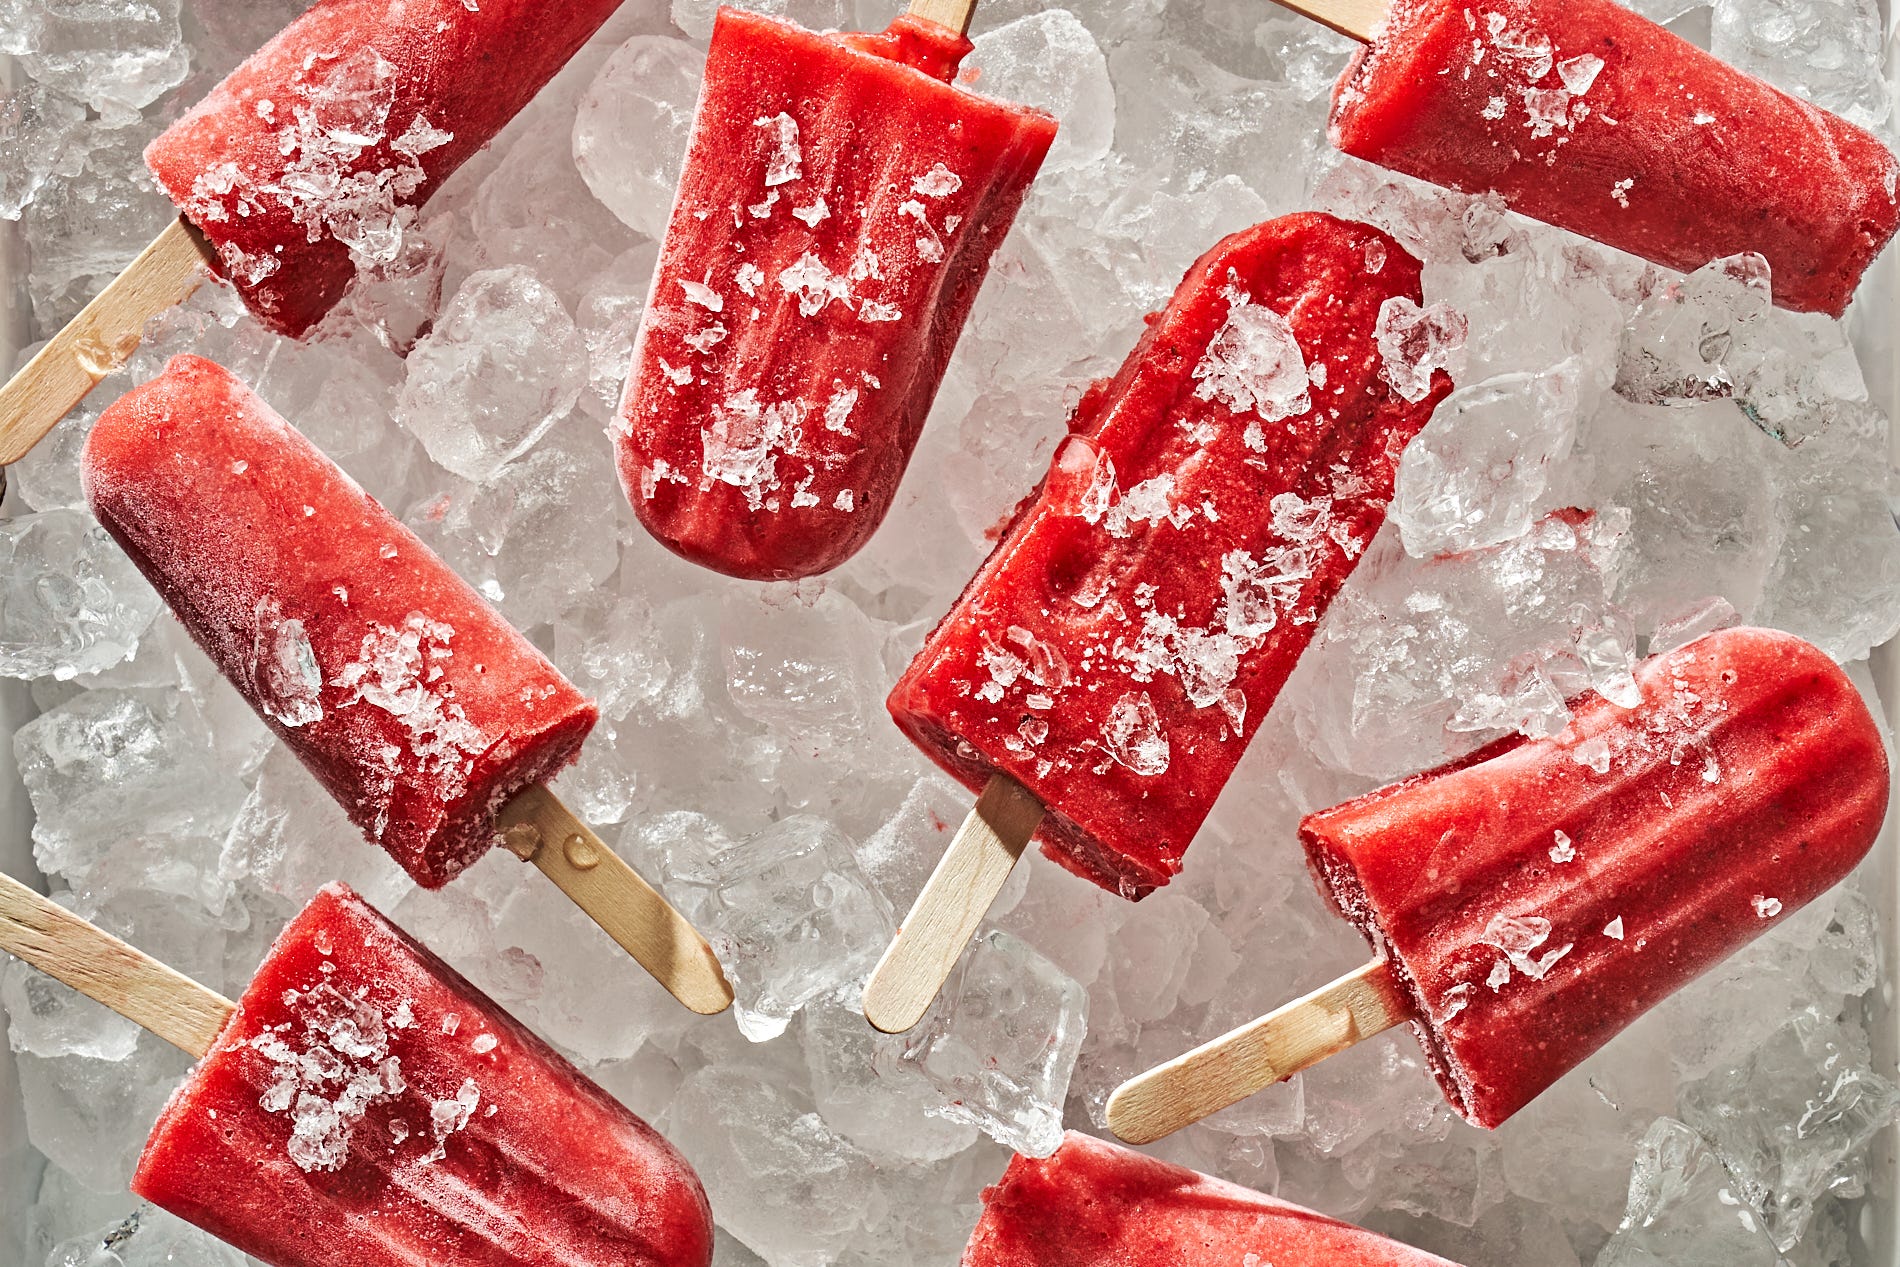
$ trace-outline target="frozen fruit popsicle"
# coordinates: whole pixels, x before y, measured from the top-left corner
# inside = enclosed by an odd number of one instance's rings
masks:
[[[15,461],[139,344],[146,321],[191,294],[210,268],[235,286],[256,318],[277,333],[302,338],[337,304],[362,263],[394,259],[416,209],[467,159],[488,144],[611,16],[618,0],[318,0],[150,145],[146,162],[183,215],[0,393],[0,464]]]
[[[1880,141],[1861,128],[1739,71],[1645,18],[1604,0],[1281,0],[1367,43],[1336,89],[1330,135],[1349,154],[1459,191],[1498,194],[1515,210],[1684,272],[1737,253],[1758,252],[1771,265],[1775,301],[1786,308],[1841,315],[1865,272],[1900,225],[1900,163]]]
[[[283,930],[237,1004],[166,968],[6,877],[0,877],[0,945],[202,1059],[162,1111],[131,1185],[136,1193],[274,1267],[406,1267],[418,1263],[613,1265],[617,1267],[709,1267],[713,1226],[703,1191],[691,1167],[668,1143],[458,974],[340,884],[326,888]]]
[[[1374,332],[1387,306],[1419,303],[1421,264],[1376,228],[1307,213],[1274,220],[1224,239],[1194,265],[1116,376],[1089,389],[1043,484],[1022,506],[1007,534],[896,685],[888,703],[896,723],[932,758],[971,788],[985,788],[986,808],[1011,806],[1014,837],[960,836],[866,992],[867,1013],[879,1027],[905,1019],[938,983],[889,1008],[887,970],[903,980],[904,943],[940,928],[933,965],[958,951],[984,908],[960,845],[983,842],[981,875],[999,883],[1040,818],[1044,852],[1078,874],[1134,900],[1167,883],[1337,592],[1382,523],[1401,454],[1451,387],[1442,372],[1408,399],[1389,381]],[[940,923],[930,912],[947,900],[965,917]]]
[[[445,885],[508,832],[510,846],[534,860],[666,983],[687,987],[689,1006],[717,1001],[690,995],[694,979],[711,990],[718,973],[702,940],[540,786],[575,758],[598,713],[549,662],[400,522],[221,366],[185,355],[106,411],[89,437],[81,472],[90,506],[221,670],[366,833],[426,888]],[[637,903],[631,931],[612,922],[625,902]]]
[[[1321,890],[1372,942],[1379,959],[1351,977],[1125,1085],[1110,1102],[1109,1124],[1130,1142],[1148,1142],[1399,1021],[1410,1021],[1450,1103],[1474,1125],[1495,1128],[1654,1005],[1844,878],[1872,847],[1888,802],[1888,763],[1880,732],[1856,688],[1822,651],[1786,633],[1737,628],[1712,634],[1638,666],[1642,703],[1626,710],[1595,694],[1574,702],[1572,724],[1552,740],[1506,739],[1459,761],[1306,818],[1300,834]]]
[[[1452,1267],[1447,1261],[1313,1211],[1075,1132],[1068,1132],[1061,1147],[1047,1159],[1015,1155],[1000,1181],[983,1193],[984,1211],[962,1259],[962,1267],[1235,1267],[1241,1264],[1280,1267]]]
[[[694,128],[616,430],[621,480],[642,522],[670,550],[720,572],[756,579],[806,576],[835,568],[868,541],[890,506],[987,267],[1055,136],[1055,121],[1043,112],[978,97],[949,84],[971,46],[960,30],[911,11],[880,35],[818,35],[787,22],[724,7],[716,19]]]

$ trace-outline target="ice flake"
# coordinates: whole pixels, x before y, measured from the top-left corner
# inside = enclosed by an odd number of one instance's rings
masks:
[[[762,404],[755,388],[731,395],[714,407],[714,422],[702,430],[702,468],[707,479],[724,482],[743,491],[751,510],[762,507],[765,492],[777,486],[776,453],[796,448],[802,437],[803,401]]]
[[[916,220],[924,235],[915,239],[915,245],[920,257],[926,262],[937,263],[945,259],[945,249],[941,239],[934,228],[929,224],[926,211],[922,204],[914,200],[907,200],[897,206],[897,214],[901,217],[908,216]]]
[[[810,205],[803,207],[793,207],[791,214],[813,228],[830,215],[830,210],[824,197],[820,195]]]
[[[322,675],[302,620],[284,619],[275,599],[260,599],[255,610],[255,627],[249,664],[253,697],[265,715],[287,727],[295,728],[317,722],[325,715],[321,700]]]
[[[342,667],[330,685],[351,694],[335,705],[340,712],[361,702],[397,718],[406,732],[406,748],[386,751],[384,798],[392,791],[398,778],[412,777],[417,771],[440,777],[445,799],[460,795],[473,759],[490,749],[492,738],[468,720],[462,707],[436,685],[444,675],[441,662],[450,658],[453,627],[413,611],[399,628],[376,623],[362,638],[358,658]],[[389,806],[380,805],[374,833],[380,840]]]
[[[1466,317],[1442,303],[1423,308],[1406,296],[1396,296],[1384,301],[1374,333],[1381,356],[1383,377],[1403,399],[1414,403],[1424,400],[1431,392],[1435,371],[1453,368],[1464,348],[1469,331]]]
[[[850,436],[849,417],[860,395],[856,389],[839,386],[834,392],[825,408],[824,425],[826,430]]]
[[[714,322],[681,339],[687,346],[702,355],[708,355],[712,348],[727,338],[729,333],[728,328],[722,323]]]
[[[1145,691],[1124,693],[1111,710],[1104,726],[1104,746],[1114,759],[1138,775],[1153,777],[1165,773],[1169,766],[1171,753],[1169,741],[1161,729],[1158,716],[1149,695]]]
[[[1780,914],[1783,908],[1779,899],[1771,896],[1757,895],[1751,899],[1751,904],[1757,916],[1762,919],[1770,919]]]
[[[1129,535],[1134,524],[1172,522],[1176,528],[1183,527],[1194,516],[1192,508],[1176,506],[1173,501],[1175,478],[1169,474],[1163,474],[1142,482],[1127,490],[1108,511],[1106,527],[1111,536],[1122,537]]]
[[[858,312],[859,320],[866,323],[894,322],[900,320],[903,315],[900,309],[896,306],[866,299],[861,302]]]
[[[1619,941],[1623,940],[1625,935],[1623,918],[1619,916],[1608,923],[1602,931],[1605,936]]]
[[[765,183],[768,188],[784,184],[799,179],[802,173],[802,156],[799,127],[789,114],[781,112],[775,116],[759,118],[754,125],[767,130],[774,136],[775,148],[767,164]]]
[[[845,277],[832,273],[812,252],[806,252],[792,265],[783,270],[778,279],[781,287],[786,293],[798,296],[799,313],[805,316],[816,316],[834,299],[850,305],[850,283]]]
[[[1200,382],[1194,393],[1198,399],[1221,402],[1236,414],[1252,413],[1269,423],[1310,411],[1309,377],[1303,352],[1286,319],[1271,309],[1255,303],[1235,284],[1223,291],[1230,304],[1228,315],[1192,374]]]
[[[467,1126],[480,1102],[479,1088],[472,1078],[465,1078],[453,1098],[432,1101],[430,1113],[430,1129],[435,1142],[434,1148],[419,1159],[425,1164],[440,1160],[446,1156],[447,1142],[452,1135]]]
[[[926,197],[945,197],[958,191],[962,185],[962,179],[940,161],[927,172],[913,180],[911,188],[915,192]]]
[[[1562,959],[1574,947],[1572,942],[1551,950],[1538,958],[1533,958],[1530,953],[1542,946],[1549,938],[1552,926],[1550,920],[1540,917],[1514,917],[1498,914],[1491,919],[1479,941],[1504,951],[1510,967],[1534,980],[1542,980],[1558,960]],[[1498,976],[1494,967],[1493,977]]]
[[[1562,864],[1574,860],[1576,853],[1572,840],[1567,834],[1560,830],[1554,831],[1554,843],[1549,851],[1549,856],[1554,863]]]
[[[775,190],[769,190],[764,199],[759,202],[747,205],[747,210],[754,218],[761,219],[767,218],[779,199],[779,193]]]
[[[664,376],[675,385],[680,386],[690,385],[694,377],[692,369],[686,366],[676,367],[671,365],[663,358],[656,358]]]
[[[286,1148],[292,1160],[305,1172],[336,1171],[345,1163],[355,1128],[371,1106],[391,1099],[406,1089],[399,1058],[390,1053],[385,1015],[362,997],[348,997],[325,982],[304,991],[286,991],[283,1000],[293,1019],[258,1033],[246,1044],[269,1062],[269,1076],[259,1103],[264,1110],[289,1117],[292,1131]]]
[[[422,116],[418,114],[403,133],[392,144],[393,149],[414,158],[445,145],[453,139],[452,133],[434,127]]]
[[[842,512],[848,513],[854,511],[854,495],[852,490],[844,489],[839,491],[834,500],[834,508]]]
[[[1605,65],[1604,59],[1593,54],[1583,54],[1558,63],[1557,69],[1566,89],[1575,96],[1580,97],[1589,92]]]
[[[762,269],[748,261],[739,267],[735,274],[735,283],[743,293],[749,297],[756,297],[759,286],[765,282],[766,276]]]
[[[1006,689],[1023,679],[1048,691],[1059,691],[1070,681],[1070,668],[1060,651],[1024,627],[1012,625],[1000,641],[986,631],[983,635],[984,648],[978,657],[978,664],[989,672],[991,678],[977,690],[977,697],[988,702],[1000,702]]]
[[[706,283],[684,279],[678,279],[677,283],[685,294],[688,301],[715,313],[721,312],[723,308],[723,297]]]

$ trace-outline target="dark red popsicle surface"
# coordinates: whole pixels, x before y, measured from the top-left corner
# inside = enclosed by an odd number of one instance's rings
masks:
[[[1319,1213],[1072,1131],[1057,1152],[1045,1160],[1016,1155],[1000,1182],[984,1192],[984,1213],[965,1252],[961,1267],[1376,1267],[1454,1267],[1444,1260]]]
[[[673,1147],[473,986],[342,885],[322,890],[275,942],[217,1042],[169,1102],[143,1153],[132,1185],[136,1193],[276,1267],[411,1267],[418,1263],[527,1267],[554,1263],[606,1267],[709,1267],[713,1227],[699,1178]]]
[[[367,834],[427,888],[445,884],[495,843],[494,814],[521,789],[551,777],[574,758],[598,714],[544,657],[403,525],[229,372],[201,357],[174,357],[163,375],[127,394],[99,419],[85,449],[82,478],[93,511],[157,589],[199,645]]]
[[[226,275],[261,322],[279,334],[302,337],[338,303],[357,271],[357,256],[376,258],[391,250],[412,209],[424,203],[450,174],[489,142],[555,75],[619,6],[620,0],[318,0],[148,147],[147,164],[183,213],[216,247]]]
[[[1055,121],[1042,112],[979,97],[948,84],[970,42],[938,24],[904,15],[884,35],[820,35],[772,18],[722,8],[715,24],[695,125],[621,411],[617,434],[621,480],[642,522],[664,545],[690,560],[731,575],[761,579],[810,575],[835,568],[869,540],[892,503],[976,294],[1055,135]]]
[[[1775,302],[1792,309],[1841,315],[1868,267],[1900,226],[1900,162],[1869,132],[1739,71],[1656,24],[1607,0],[1394,0],[1386,25],[1336,89],[1331,132],[1339,149],[1383,166],[1467,193],[1496,193],[1517,211],[1684,272],[1744,251],[1759,253],[1771,264]]]
[[[1167,883],[1336,594],[1384,520],[1401,453],[1451,386],[1441,372],[1415,402],[1404,399],[1388,380],[1374,332],[1387,301],[1419,302],[1421,264],[1376,228],[1306,213],[1269,222],[1226,238],[1198,261],[1117,374],[1087,392],[1045,482],[1021,507],[1012,527],[895,687],[888,704],[899,726],[943,767],[974,789],[1000,771],[1028,787],[1049,809],[1040,834],[1045,851],[1068,868],[1132,899]]]
[[[1844,878],[1869,850],[1885,818],[1889,766],[1878,728],[1856,688],[1823,652],[1790,635],[1755,628],[1715,633],[1638,666],[1642,704],[1625,710],[1594,694],[1575,702],[1571,726],[1552,740],[1505,740],[1461,761],[1306,818],[1300,833],[1321,888],[1389,960],[1413,999],[1415,1031],[1450,1102],[1473,1123],[1494,1128],[1657,1003]]]

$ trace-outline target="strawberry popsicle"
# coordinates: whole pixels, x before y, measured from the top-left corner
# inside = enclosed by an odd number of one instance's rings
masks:
[[[1453,1267],[1445,1260],[1301,1207],[1071,1131],[1058,1151],[1045,1160],[1016,1155],[1000,1181],[983,1193],[984,1211],[962,1259],[962,1267],[1236,1267],[1244,1263],[1267,1267]]]
[[[542,785],[575,758],[598,713],[547,660],[413,534],[226,370],[201,358],[180,356],[157,379],[128,393],[99,419],[85,449],[81,472],[90,506],[222,672],[367,835],[426,888],[442,887],[499,841],[544,872],[682,1002],[701,1013],[723,1011],[732,994],[705,939]]]
[[[1771,266],[1775,301],[1786,308],[1841,315],[1864,273],[1900,225],[1900,162],[1866,130],[1749,77],[1656,24],[1607,0],[1500,0],[1480,6],[1456,0],[1393,0],[1389,14],[1335,90],[1332,141],[1347,153],[1456,190],[1498,194],[1515,210],[1673,268],[1689,272],[1713,260],[1744,252],[1760,253]]]
[[[1420,264],[1381,231],[1319,215],[1302,213],[1229,236],[1197,262],[1116,376],[1089,389],[1044,483],[1020,509],[1008,533],[898,682],[888,701],[896,723],[938,763],[974,789],[999,772],[1025,786],[1048,810],[1040,835],[1049,856],[1106,888],[1136,899],[1167,883],[1331,602],[1382,523],[1402,452],[1451,385],[1441,373],[1416,401],[1403,398],[1386,378],[1374,331],[1387,302],[1420,300]]]
[[[4,876],[0,878],[0,944],[202,1059],[163,1110],[138,1164],[133,1191],[275,1267],[394,1267],[419,1263],[596,1264],[636,1267],[708,1267],[713,1229],[705,1197],[692,1168],[669,1144],[474,987],[343,886],[327,887],[283,930],[237,1005],[143,955]]]
[[[418,207],[525,106],[618,7],[620,0],[403,0],[318,0],[148,146],[145,159],[161,185],[218,254],[222,271],[262,323],[279,334],[301,338],[337,304],[362,263],[392,260]]]
[[[101,417],[84,451],[83,477],[91,508],[228,678],[365,832],[427,888],[447,883],[495,843],[494,813],[519,790],[555,774],[575,757],[598,714],[549,662],[406,528],[225,369],[201,358],[180,356],[158,378],[128,394]]]
[[[717,15],[693,132],[616,429],[621,480],[642,522],[666,547],[706,567],[749,579],[801,577],[834,569],[867,542],[889,508],[989,263],[1054,138],[1056,122],[1043,112],[978,97],[949,83],[971,45],[959,32],[907,13],[882,34],[818,35],[788,22],[726,8]]]
[[[1665,998],[1843,879],[1871,849],[1888,803],[1888,762],[1879,729],[1854,685],[1821,650],[1788,634],[1744,627],[1715,633],[1637,666],[1641,703],[1626,710],[1595,694],[1573,701],[1572,723],[1554,739],[1506,738],[1463,759],[1306,818],[1299,833],[1321,890],[1371,941],[1378,957],[1363,970],[1127,1083],[1109,1101],[1109,1123],[1121,1138],[1147,1143],[1391,1026],[1409,1020],[1451,1105],[1474,1125],[1495,1128]]]
[[[1882,738],[1857,689],[1825,654],[1791,634],[1738,628],[1716,633],[1639,666],[1643,704],[1627,711],[1594,694],[1577,703],[1571,725],[1553,740],[1505,740],[1469,759],[1311,816],[1300,831],[1314,873],[1339,910],[1385,952],[1412,1000],[1414,1029],[1452,1106],[1475,1124],[1494,1128],[1653,1006],[1840,881],[1867,854],[1884,820],[1890,782]]]

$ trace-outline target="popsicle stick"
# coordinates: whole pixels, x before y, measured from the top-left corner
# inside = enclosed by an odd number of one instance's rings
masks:
[[[734,995],[710,946],[690,923],[543,785],[535,785],[515,797],[498,816],[505,846],[534,865],[690,1010],[705,1015],[718,1014],[731,1005]]]
[[[181,218],[173,222],[111,283],[0,389],[0,466],[18,461],[105,377],[117,370],[140,344],[147,321],[188,298],[205,280],[216,255],[202,237]]]
[[[1043,804],[1019,783],[1001,774],[992,776],[970,815],[966,818],[866,985],[863,997],[863,1013],[873,1026],[884,1033],[900,1033],[916,1026],[928,1010],[1046,814]]]
[[[976,0],[911,0],[908,10],[909,15],[935,22],[954,31],[960,36],[967,35],[974,9]]]
[[[1318,22],[1343,35],[1363,43],[1373,43],[1376,31],[1385,23],[1389,10],[1389,0],[1274,0],[1280,5]]]
[[[0,873],[0,947],[199,1059],[208,1051],[236,1006],[229,1000],[150,957],[68,911],[9,876]]]
[[[1123,1141],[1138,1145],[1154,1142],[1411,1018],[1410,1000],[1391,975],[1386,961],[1375,961],[1309,995],[1123,1083],[1106,1105],[1109,1128]]]

